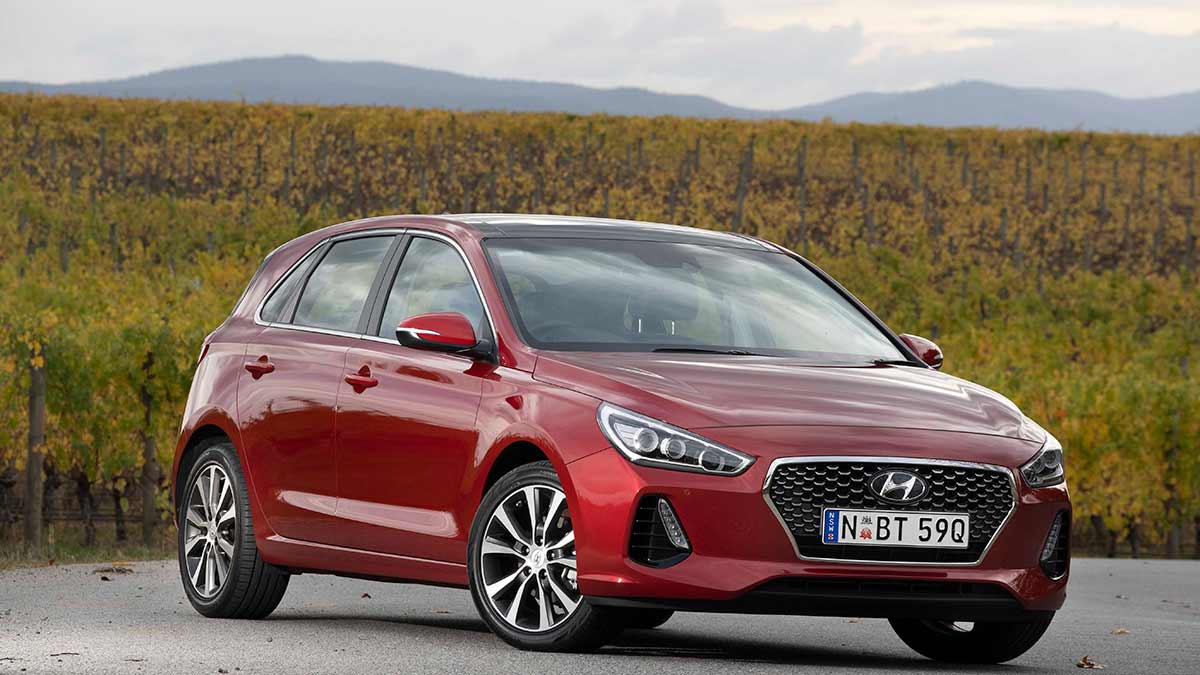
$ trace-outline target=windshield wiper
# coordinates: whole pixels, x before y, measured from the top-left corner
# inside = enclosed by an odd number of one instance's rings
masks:
[[[871,361],[871,365],[893,365],[914,366],[921,365],[914,361],[905,359],[890,359],[883,358],[879,359],[875,359]]]
[[[664,347],[652,349],[652,352],[659,353],[699,353],[750,356],[767,356],[769,355],[738,349],[699,348],[689,347]]]

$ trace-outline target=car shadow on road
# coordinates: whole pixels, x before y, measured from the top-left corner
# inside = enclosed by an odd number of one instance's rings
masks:
[[[936,663],[918,656],[900,657],[884,653],[868,653],[851,647],[835,648],[731,638],[673,630],[667,627],[654,630],[626,630],[613,644],[601,650],[599,654],[633,656],[648,658],[696,658],[776,665],[818,665],[834,669],[840,668],[853,669],[869,668],[892,671],[933,672],[962,672],[963,665]],[[1041,672],[1042,669],[1025,667],[1018,665],[971,666],[972,673],[1002,672],[1011,674]]]
[[[359,629],[367,625],[373,625],[384,627],[388,624],[397,624],[409,626],[486,634],[491,632],[479,618],[450,615],[390,616],[374,616],[358,614],[323,614],[314,615],[299,613],[273,614],[269,621],[293,621],[326,622],[333,626],[355,625]]]
[[[651,630],[625,630],[615,641],[596,652],[595,656],[650,658],[676,658],[718,660],[749,664],[780,665],[817,665],[833,669],[859,669],[866,668],[902,672],[963,672],[963,665],[935,663],[914,654],[910,657],[879,653],[868,653],[852,647],[834,648],[753,640],[673,629],[667,627]],[[330,621],[342,626],[352,621],[359,632],[366,623],[382,628],[404,626],[478,634],[480,638],[501,644],[480,618],[448,615],[375,616],[349,615],[344,616],[289,614],[273,616],[271,621]],[[1049,672],[1045,669],[1025,666],[1018,663],[993,666],[971,665],[971,673],[1004,673],[1008,675]]]

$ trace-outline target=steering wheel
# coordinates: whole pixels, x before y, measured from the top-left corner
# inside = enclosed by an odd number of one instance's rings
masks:
[[[576,326],[569,321],[552,319],[544,322],[531,329],[533,333],[543,340],[550,341],[555,341],[578,336],[579,332]]]
[[[576,325],[568,321],[551,319],[530,330],[540,339],[551,342],[560,341],[569,341],[573,339],[586,338],[586,342],[602,342],[606,341],[619,342],[624,342],[626,337],[612,332],[599,330],[589,326],[586,333],[582,332]]]

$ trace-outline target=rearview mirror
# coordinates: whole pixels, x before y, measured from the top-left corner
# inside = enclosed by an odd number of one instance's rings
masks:
[[[931,341],[922,337],[908,334],[900,334],[900,339],[926,364],[935,369],[940,369],[943,362],[943,355],[938,345]]]
[[[476,336],[471,323],[464,315],[456,312],[418,314],[404,320],[396,327],[396,336],[400,344],[413,348],[450,353],[471,353],[480,345],[480,341]]]

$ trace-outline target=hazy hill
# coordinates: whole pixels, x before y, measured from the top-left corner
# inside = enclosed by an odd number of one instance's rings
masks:
[[[895,93],[864,93],[781,111],[780,116],[815,120],[828,117],[836,121],[874,123],[922,124],[936,126],[972,126],[1027,127],[1050,129],[1122,130],[1155,133],[1184,133],[1200,131],[1200,91],[1158,98],[1126,99],[1086,90],[1061,90],[1007,87],[984,82],[963,82],[918,91]]]
[[[444,71],[379,62],[326,62],[302,55],[248,59],[178,68],[125,79],[52,85],[27,82],[0,82],[0,91],[86,94],[98,96],[263,101],[302,103],[380,105],[468,110],[554,111],[629,115],[757,118],[776,117],[816,120],[828,117],[837,121],[888,122],[942,126],[982,126],[1135,131],[1155,133],[1183,133],[1200,131],[1200,92],[1148,99],[1123,99],[1092,91],[1015,88],[980,82],[967,82],[902,93],[862,93],[816,104],[776,111],[735,107],[705,96],[667,94],[631,87],[604,89],[557,83],[481,78]]]

